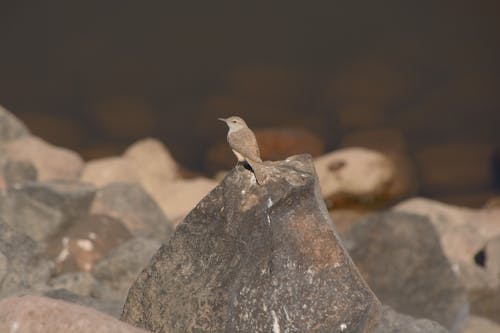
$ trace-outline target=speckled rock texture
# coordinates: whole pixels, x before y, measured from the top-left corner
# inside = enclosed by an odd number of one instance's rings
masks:
[[[279,162],[266,162],[271,178],[263,185],[257,185],[253,174],[242,166],[235,167],[216,188],[202,200],[178,227],[171,241],[161,247],[130,289],[121,318],[128,323],[156,332],[372,332],[379,322],[381,305],[360,275],[341,243],[322,200],[311,157],[307,155],[298,155]]]

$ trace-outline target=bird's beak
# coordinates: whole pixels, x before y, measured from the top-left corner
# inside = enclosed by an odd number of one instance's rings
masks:
[[[223,118],[218,118],[218,120],[222,121],[227,123],[227,120]]]

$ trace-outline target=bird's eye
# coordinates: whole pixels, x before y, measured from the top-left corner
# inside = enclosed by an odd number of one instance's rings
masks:
[[[236,120],[232,120],[232,123],[236,123]]]

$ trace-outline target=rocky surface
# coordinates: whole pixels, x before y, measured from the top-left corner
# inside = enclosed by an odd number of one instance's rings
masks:
[[[137,326],[158,332],[190,332],[307,331],[314,330],[320,332],[341,330],[351,332],[371,332],[378,321],[381,305],[361,277],[345,251],[336,233],[320,196],[311,158],[303,155],[290,158],[283,162],[266,163],[275,172],[272,181],[265,186],[257,186],[251,172],[240,166],[231,171],[222,183],[201,201],[178,228],[169,244],[162,246],[131,288],[122,315],[122,319]]]
[[[25,296],[21,297],[11,297],[0,301],[0,332],[25,333],[86,333],[90,332],[97,333],[145,333],[145,331],[126,324],[110,316],[90,308],[77,305],[59,300],[35,296]]]
[[[401,314],[396,312],[391,308],[384,305],[381,318],[378,327],[372,332],[377,333],[444,333],[448,333],[448,330],[436,322],[426,319],[416,319],[410,316]]]
[[[11,113],[6,109],[0,105],[0,143],[7,142],[28,135],[29,131],[26,126]]]
[[[462,333],[500,333],[500,325],[485,318],[480,317],[476,316],[470,316],[464,331]]]
[[[314,163],[321,187],[323,197],[328,198],[337,194],[341,194],[363,199],[372,199],[379,195],[388,189],[394,177],[394,166],[389,159],[382,154],[374,151],[362,148],[347,148],[323,155],[315,159]]]
[[[371,215],[361,222],[354,225],[348,232],[343,234],[346,246],[355,263],[370,286],[382,303],[389,305],[397,311],[418,318],[428,318],[436,321],[453,332],[461,332],[468,316],[468,304],[465,289],[451,269],[451,265],[443,253],[438,236],[429,220],[417,215],[395,212]]]
[[[90,214],[105,214],[121,221],[134,236],[139,237],[150,237],[162,240],[167,240],[170,236],[172,232],[172,222],[168,220],[163,211],[159,206],[138,183],[111,183],[97,191],[96,195],[90,210]]]

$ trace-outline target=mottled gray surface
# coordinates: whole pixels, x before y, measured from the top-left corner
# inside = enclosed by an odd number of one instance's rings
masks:
[[[453,332],[462,332],[468,313],[468,303],[465,291],[458,278],[451,269],[451,265],[443,253],[437,233],[428,219],[421,216],[405,213],[389,212],[371,215],[344,234],[345,243],[354,261],[370,286],[383,303],[393,307],[396,311],[418,318],[428,318],[438,322]]]
[[[151,197],[139,184],[129,183],[112,183],[100,189],[99,188],[92,206],[92,212],[109,215],[122,221],[134,236],[139,236],[150,237],[164,241],[169,239],[173,231],[170,223],[160,207]]]
[[[311,159],[308,155],[299,155],[280,162],[266,163],[274,177],[263,186],[256,185],[253,174],[240,165],[232,170],[218,187],[205,197],[179,226],[169,244],[162,246],[131,288],[122,315],[122,319],[137,326],[157,332],[333,332],[371,332],[379,320],[380,304],[359,274],[340,242],[319,193]]]
[[[44,284],[49,278],[53,264],[47,260],[45,256],[34,241],[26,235],[16,232],[0,219],[0,276],[4,275],[0,280],[0,297],[13,294],[17,291],[31,288],[36,285]]]
[[[417,319],[410,316],[401,314],[396,312],[388,306],[383,306],[382,318],[378,326],[373,333],[448,333],[448,330],[436,322],[428,319]]]

